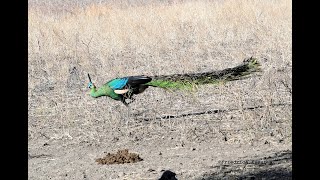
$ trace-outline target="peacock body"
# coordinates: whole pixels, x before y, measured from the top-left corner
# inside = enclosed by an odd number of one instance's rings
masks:
[[[127,105],[126,99],[134,100],[132,95],[141,93],[150,86],[154,87],[158,87],[166,89],[191,89],[199,85],[206,84],[212,84],[216,83],[236,80],[248,77],[251,73],[255,72],[260,71],[260,65],[256,59],[251,57],[252,58],[247,59],[241,64],[235,67],[222,70],[218,71],[214,71],[199,73],[177,74],[170,75],[150,76],[129,76],[120,78],[116,78],[109,81],[102,86],[98,88],[92,83],[88,73],[89,81],[90,81],[88,86],[91,90],[90,95],[95,98],[103,96],[107,96],[112,98],[112,99],[120,101]]]

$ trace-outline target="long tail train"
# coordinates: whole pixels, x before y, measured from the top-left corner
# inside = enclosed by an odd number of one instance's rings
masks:
[[[219,82],[223,82],[237,80],[247,78],[252,73],[261,71],[260,67],[260,63],[258,62],[256,58],[250,57],[252,58],[245,59],[242,64],[232,68],[228,68],[223,70],[206,72],[200,73],[194,73],[180,74],[168,75],[150,76],[153,80],[145,84],[149,86],[164,88],[167,89],[191,89],[197,85],[206,84],[214,84]]]

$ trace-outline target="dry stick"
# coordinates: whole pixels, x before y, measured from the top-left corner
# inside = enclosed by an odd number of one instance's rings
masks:
[[[51,156],[53,155],[42,154],[36,155],[32,155],[28,154],[28,159],[39,158],[53,157]]]
[[[160,117],[150,118],[142,118],[142,120],[147,121],[153,120],[156,119],[156,120],[171,119],[178,118],[190,116],[194,116],[206,114],[214,114],[223,112],[227,112],[236,111],[240,109],[233,108],[235,109],[231,109],[219,110],[220,109],[206,111],[200,112],[189,113],[177,115],[165,115]],[[259,106],[251,107],[241,108],[244,110],[251,110],[263,108],[268,107],[266,106],[263,105]],[[279,106],[286,106],[291,105],[293,104],[285,103],[280,103],[278,104],[271,104],[270,106],[274,107]]]

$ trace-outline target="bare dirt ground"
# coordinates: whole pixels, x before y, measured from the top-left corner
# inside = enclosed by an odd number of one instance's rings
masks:
[[[291,2],[286,0],[273,2],[251,1],[207,1],[178,3],[164,6],[160,4],[150,6],[146,5],[128,8],[103,8],[96,6],[86,9],[59,12],[53,11],[40,11],[30,4],[29,9],[29,37],[28,138],[28,179],[85,179],[89,180],[116,179],[159,179],[165,170],[175,171],[177,179],[292,179],[292,162],[291,158],[292,138],[292,114],[291,75],[292,71],[291,42]],[[87,72],[91,75],[94,83],[98,86],[117,76],[138,75],[155,75],[218,70],[239,65],[244,58],[252,56],[258,58],[262,71],[247,79],[214,85],[202,85],[195,91],[170,91],[150,87],[127,108],[122,104],[105,97],[94,99],[88,95],[87,82]],[[115,161],[132,163],[99,163],[99,158],[109,157]],[[142,16],[151,11],[157,16]],[[153,23],[158,25],[154,30]]]

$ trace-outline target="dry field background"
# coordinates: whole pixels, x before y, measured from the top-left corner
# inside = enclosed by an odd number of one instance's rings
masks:
[[[28,118],[29,179],[158,179],[163,171],[169,169],[176,173],[178,179],[227,179],[233,177],[250,178],[251,176],[284,179],[291,179],[292,112],[292,51],[292,7],[291,0],[276,0],[264,1],[260,0],[164,1],[75,1],[42,1],[30,0],[28,15]],[[218,70],[239,65],[245,57],[257,57],[261,64],[262,72],[247,79],[216,85],[203,85],[196,92],[168,91],[158,88],[149,88],[132,103],[129,108],[109,98],[91,98],[86,87],[88,82],[87,73],[91,75],[93,82],[98,86],[115,77],[133,75],[157,75]],[[140,155],[143,161],[137,163],[116,165],[99,165],[94,161],[107,153],[126,148]],[[220,160],[254,160],[259,161],[264,158],[273,160],[271,164],[255,165],[250,169],[244,164],[228,164],[221,167]]]

